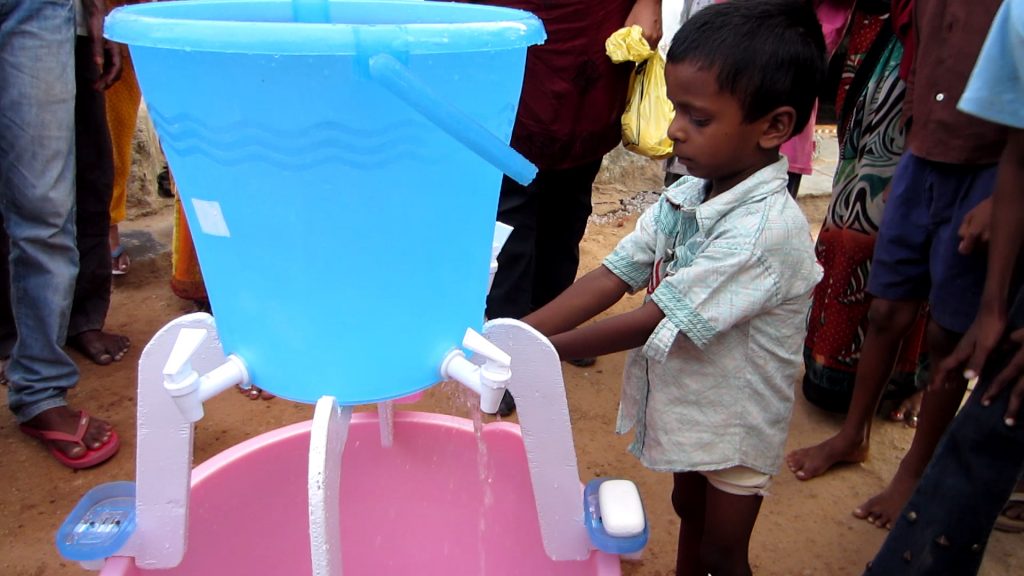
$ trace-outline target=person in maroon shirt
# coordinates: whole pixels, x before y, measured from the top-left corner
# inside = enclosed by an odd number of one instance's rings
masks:
[[[625,108],[631,64],[613,64],[605,52],[605,41],[615,30],[635,24],[640,25],[649,44],[656,47],[661,36],[661,0],[559,0],[470,0],[474,2],[531,11],[543,21],[547,35],[545,44],[529,48],[521,99],[510,144],[540,169],[534,182],[524,187],[506,177],[501,186],[497,220],[515,228],[498,257],[499,266],[487,301],[487,318],[520,318],[551,301],[574,281],[579,266],[579,246],[592,210],[591,193],[603,156],[621,142],[620,118]],[[508,415],[515,409],[512,397],[507,394],[498,414]]]
[[[841,430],[821,443],[787,455],[787,464],[800,481],[812,479],[841,462],[863,462],[868,454],[871,420],[903,339],[916,320],[923,303],[928,302],[929,321],[926,337],[931,366],[938,366],[952,352],[977,315],[985,276],[986,251],[976,246],[986,236],[997,162],[1006,142],[1006,128],[965,114],[956,108],[1001,0],[978,0],[969,3],[951,0],[928,0],[915,3],[913,21],[915,48],[903,107],[908,124],[907,148],[894,175],[875,249],[867,290],[873,297],[869,314],[870,326],[859,361],[851,406]],[[951,378],[948,387],[929,390],[924,396],[914,440],[892,481],[884,490],[855,509],[854,515],[886,529],[892,525],[921,477],[940,438],[956,412],[967,386],[964,378]]]

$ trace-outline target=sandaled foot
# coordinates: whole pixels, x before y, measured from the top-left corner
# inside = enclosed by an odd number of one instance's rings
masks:
[[[100,330],[88,330],[75,335],[68,338],[68,344],[98,365],[107,365],[115,361],[120,361],[125,355],[130,346],[130,340],[125,336],[104,332]]]
[[[108,241],[111,252],[111,269],[113,275],[123,275],[127,273],[130,266],[130,259],[123,246],[120,242],[119,229],[117,224],[113,224],[109,226]]]
[[[839,435],[835,435],[814,446],[795,450],[786,456],[786,463],[791,472],[800,480],[808,480],[821,475],[837,464],[848,463],[861,463],[867,459],[868,451],[868,446],[864,441],[849,440]]]
[[[920,391],[903,400],[898,408],[889,414],[889,420],[896,422],[904,422],[909,428],[917,428],[920,410],[924,392]]]
[[[240,386],[236,386],[236,389],[251,400],[268,400],[276,398],[276,396],[256,386],[251,386],[248,388],[243,388]]]
[[[105,462],[117,452],[119,445],[119,439],[109,423],[99,419],[92,418],[84,412],[72,410],[67,405],[47,410],[21,425],[20,430],[27,435],[39,439],[49,447],[53,456],[63,464],[74,469],[87,468]]]
[[[128,274],[131,262],[129,257],[125,250],[123,245],[118,245],[112,248],[111,253],[111,273],[116,276]]]
[[[898,472],[896,476],[884,490],[868,500],[852,512],[855,517],[866,520],[880,528],[890,529],[915,489],[918,479]]]

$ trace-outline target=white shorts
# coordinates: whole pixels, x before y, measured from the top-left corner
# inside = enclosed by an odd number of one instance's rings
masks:
[[[734,467],[718,470],[700,472],[714,488],[730,494],[744,496],[767,496],[767,490],[771,483],[772,477],[769,475],[744,466],[734,466]]]

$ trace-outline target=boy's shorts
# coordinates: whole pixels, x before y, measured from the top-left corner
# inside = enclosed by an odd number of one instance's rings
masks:
[[[734,467],[718,470],[700,472],[714,488],[730,494],[744,496],[765,496],[772,480],[771,476],[744,466],[734,466]]]
[[[965,333],[976,316],[985,279],[987,249],[984,245],[976,245],[972,254],[963,255],[957,250],[960,240],[958,230],[968,212],[990,196],[993,190],[996,171],[995,165],[967,166],[930,162],[907,152],[902,156],[894,174],[874,252],[867,289],[873,296],[896,301],[916,300],[929,302],[932,319],[941,327],[957,333]]]

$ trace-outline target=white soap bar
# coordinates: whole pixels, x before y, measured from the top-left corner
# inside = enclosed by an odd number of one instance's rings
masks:
[[[608,480],[601,483],[598,492],[598,502],[603,526],[608,535],[615,537],[632,537],[641,534],[645,527],[645,518],[639,493],[635,484],[628,480]]]

